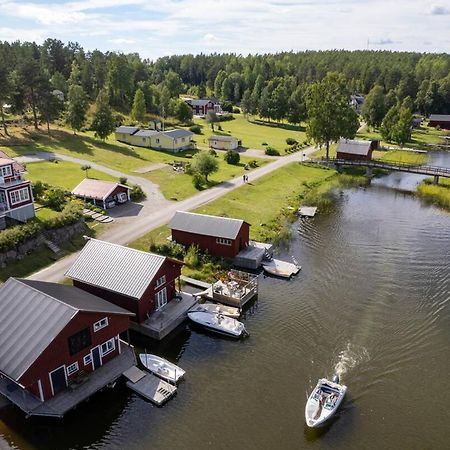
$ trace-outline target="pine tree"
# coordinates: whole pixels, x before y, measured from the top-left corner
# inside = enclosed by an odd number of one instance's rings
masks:
[[[74,134],[76,134],[76,131],[80,131],[84,125],[86,120],[86,116],[88,105],[86,94],[81,86],[75,84],[69,87],[68,97],[68,101],[66,113],[66,121],[70,127],[74,130]]]
[[[92,124],[92,128],[95,132],[95,136],[101,138],[99,139],[104,140],[115,130],[115,122],[113,117],[112,110],[109,103],[109,96],[106,90],[101,90],[97,97],[96,104],[96,111],[94,115]]]
[[[141,89],[137,89],[134,98],[133,105],[131,113],[132,118],[137,121],[139,122],[143,122],[145,118],[146,110],[146,106],[145,97],[143,92]]]

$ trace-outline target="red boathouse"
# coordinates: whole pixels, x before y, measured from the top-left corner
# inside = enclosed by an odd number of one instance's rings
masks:
[[[375,140],[349,140],[341,139],[339,142],[336,150],[338,159],[353,160],[372,160],[372,151],[378,148],[379,141]]]
[[[213,256],[233,259],[238,253],[249,245],[249,233],[250,225],[243,220],[216,216],[177,211],[169,223],[172,235],[172,240],[185,246],[197,245],[201,250],[206,251]]]

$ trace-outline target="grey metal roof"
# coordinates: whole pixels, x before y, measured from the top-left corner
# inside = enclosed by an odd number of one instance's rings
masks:
[[[193,136],[193,133],[189,131],[182,129],[174,129],[172,130],[165,131],[160,133],[162,133],[165,135],[175,139],[178,138],[185,137],[189,137]]]
[[[429,118],[430,121],[449,121],[450,123],[450,115],[436,114],[431,114]]]
[[[212,100],[206,99],[192,99],[187,102],[193,106],[204,106],[210,102],[212,102]]]
[[[360,155],[367,155],[369,152],[373,141],[361,140],[340,140],[337,147],[337,152],[347,153],[351,154]]]
[[[167,226],[171,229],[209,236],[232,239],[236,238],[244,222],[243,220],[216,216],[177,211]]]
[[[208,138],[210,141],[213,140],[227,142],[238,141],[238,139],[232,136],[231,136],[212,135]]]
[[[162,256],[95,239],[90,239],[83,248],[75,262],[65,275],[76,280],[137,299],[140,299],[166,258]]]
[[[0,371],[17,381],[58,335],[79,311],[96,312],[133,315],[134,314],[73,286],[61,285],[54,283],[21,279],[10,278],[0,290]]]
[[[159,133],[158,131],[154,130],[140,130],[134,134],[134,136],[141,137],[150,137],[154,135]]]
[[[132,135],[138,131],[139,129],[138,127],[126,126],[121,126],[117,128],[116,128],[115,132],[117,133],[128,134]]]

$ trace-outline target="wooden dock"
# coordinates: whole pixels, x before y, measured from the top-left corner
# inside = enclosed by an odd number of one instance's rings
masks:
[[[177,387],[165,381],[150,373],[147,373],[142,371],[135,366],[133,369],[123,374],[129,378],[126,384],[127,387],[158,406],[162,406],[166,402],[177,392]]]

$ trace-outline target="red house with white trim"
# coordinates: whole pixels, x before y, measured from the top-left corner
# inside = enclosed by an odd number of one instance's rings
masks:
[[[177,295],[176,281],[181,275],[182,262],[166,257],[95,239],[89,239],[71,268],[67,271],[66,276],[72,279],[75,286],[102,298],[131,312],[136,316],[132,318],[139,323],[144,322],[152,313],[162,308]]]
[[[128,330],[131,313],[104,300],[73,286],[25,279],[10,278],[0,290],[0,394],[6,397],[30,415],[56,416],[61,417],[69,409],[76,406],[75,398],[81,401],[118,377],[135,363],[134,353],[125,342],[121,341],[119,335]],[[90,380],[104,365],[108,373],[108,381],[99,385],[98,381],[89,386]],[[77,380],[88,384],[83,389],[84,398],[71,394],[71,389]],[[61,402],[64,395],[68,396]]]
[[[31,182],[24,179],[22,174],[24,168],[18,164],[1,151],[0,158],[0,229],[4,229],[6,225],[4,218],[9,217],[21,222],[25,222],[29,219],[35,217],[35,212],[32,193]]]
[[[171,230],[172,240],[185,246],[196,245],[202,250],[214,256],[233,259],[238,253],[249,245],[249,233],[250,225],[243,220],[188,212],[177,211],[171,220],[168,225]]]

